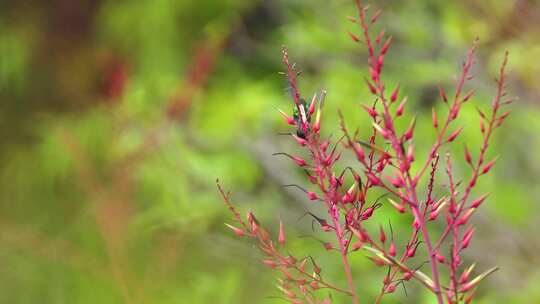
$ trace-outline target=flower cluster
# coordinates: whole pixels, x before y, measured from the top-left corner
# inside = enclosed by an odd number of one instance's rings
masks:
[[[334,142],[321,134],[321,120],[325,94],[314,94],[309,103],[302,97],[297,84],[298,72],[290,62],[287,49],[283,48],[283,61],[294,108],[292,116],[280,111],[286,122],[296,129],[291,135],[301,148],[308,152],[308,159],[280,152],[306,171],[307,179],[315,191],[304,190],[308,198],[324,206],[328,213],[325,219],[314,216],[322,231],[335,235],[335,243],[325,243],[326,249],[337,250],[340,254],[348,288],[339,288],[323,280],[318,266],[311,257],[298,258],[279,250],[285,245],[285,236],[282,223],[276,243],[250,212],[245,222],[229,201],[229,197],[218,184],[220,192],[240,227],[228,225],[237,235],[255,238],[266,257],[262,262],[283,274],[278,286],[291,303],[329,303],[331,299],[318,300],[313,292],[323,286],[350,295],[352,303],[359,303],[361,298],[351,271],[348,255],[362,249],[375,264],[388,269],[382,281],[382,287],[374,302],[379,303],[385,294],[393,293],[400,283],[414,279],[432,292],[438,303],[470,303],[479,282],[497,268],[490,269],[473,278],[474,265],[463,265],[462,253],[470,244],[475,230],[469,219],[488,198],[488,194],[473,198],[473,189],[481,176],[489,173],[496,159],[486,160],[486,152],[494,130],[500,127],[510,112],[501,109],[513,100],[506,98],[505,81],[506,53],[497,80],[497,90],[488,113],[479,110],[482,141],[475,160],[466,146],[464,152],[464,160],[470,166],[471,176],[463,182],[454,176],[453,163],[449,152],[443,152],[443,147],[454,142],[464,128],[455,125],[462,108],[474,94],[474,90],[466,91],[465,84],[471,77],[476,44],[469,50],[453,94],[449,96],[443,88],[439,88],[441,101],[448,107],[446,117],[438,117],[434,108],[432,118],[436,135],[432,147],[425,153],[414,149],[416,119],[412,118],[403,131],[396,127],[397,121],[406,117],[407,96],[401,97],[400,84],[388,90],[383,79],[385,58],[392,44],[392,38],[382,31],[373,35],[371,31],[380,16],[380,10],[368,17],[368,8],[355,0],[359,15],[348,19],[360,28],[360,35],[348,33],[355,43],[363,44],[367,48],[369,77],[365,81],[374,101],[371,105],[362,105],[373,124],[367,139],[362,139],[359,131],[350,132],[341,116],[340,126],[344,136]],[[382,227],[374,235],[369,228],[370,220],[379,207],[386,203],[393,206],[398,213],[411,216],[411,234],[396,242],[398,236]],[[429,259],[430,273],[421,270],[423,264],[415,260],[418,250],[423,250]],[[356,164],[341,164],[341,154],[346,151],[352,152],[358,160]],[[447,185],[447,193],[437,196],[433,190],[435,183]],[[445,227],[439,236],[428,230],[428,224],[441,225]],[[436,180],[438,170],[444,170],[447,179],[440,182]],[[384,196],[373,201],[373,193],[385,192]]]

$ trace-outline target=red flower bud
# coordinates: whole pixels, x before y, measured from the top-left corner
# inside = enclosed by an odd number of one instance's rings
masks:
[[[443,88],[440,85],[439,87],[439,93],[444,102],[447,103],[448,101],[448,99]]]
[[[278,110],[283,117],[285,118],[286,122],[290,125],[296,125],[296,123],[294,119],[286,114],[282,110],[278,109]]]
[[[445,257],[439,253],[436,253],[435,257],[439,263],[444,263],[445,261]]]
[[[406,95],[401,102],[396,110],[396,116],[399,117],[403,114],[404,108],[406,103],[407,103],[408,98]]]
[[[392,102],[392,103],[396,101],[399,93],[400,88],[400,84],[398,82],[398,84],[391,95],[390,101]]]
[[[495,163],[497,159],[496,158],[494,159],[487,164],[486,164],[482,170],[482,174],[484,174],[488,173]]]
[[[471,202],[471,208],[478,208],[484,201],[489,195],[489,193],[478,198]]]
[[[468,164],[472,166],[472,157],[469,151],[468,150],[466,145],[464,148],[465,159]]]
[[[447,138],[447,142],[451,142],[455,140],[460,133],[462,131],[463,127],[461,127],[449,135],[448,140]]]
[[[434,108],[432,108],[432,121],[434,128],[438,128],[438,121],[436,112]]]
[[[468,228],[464,234],[463,238],[461,242],[461,249],[466,249],[468,246],[471,240],[474,233],[474,229],[472,226]]]
[[[396,252],[395,243],[392,241],[390,245],[390,247],[388,251],[388,254],[393,257],[397,256],[396,255]]]
[[[227,224],[224,224],[228,227],[238,236],[241,237],[245,235],[245,232],[241,229],[231,225]]]
[[[370,116],[373,118],[375,118],[378,114],[376,110],[374,108],[366,106],[367,105],[362,104],[361,106],[364,108],[369,115]]]
[[[382,55],[385,55],[387,52],[392,42],[392,36],[390,36],[386,41],[382,48],[381,47],[381,51],[380,51]]]
[[[459,227],[459,225],[463,225],[467,223],[473,213],[474,213],[475,209],[476,208],[469,208],[457,221],[456,223]]]
[[[379,241],[380,239],[381,243],[385,243],[386,239],[386,236],[384,231],[382,227],[383,226],[380,226],[379,237]]]
[[[282,247],[285,243],[285,234],[283,222],[280,220],[279,227],[278,243],[282,245]]]
[[[360,38],[356,35],[350,32],[348,32],[349,35],[354,42],[359,42],[360,40]]]

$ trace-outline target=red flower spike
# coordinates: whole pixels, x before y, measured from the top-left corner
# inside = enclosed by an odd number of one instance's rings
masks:
[[[407,103],[408,98],[409,97],[405,96],[402,101],[399,105],[397,109],[396,110],[396,116],[399,117],[403,114],[404,108],[406,103]]]
[[[444,90],[441,86],[437,87],[439,88],[439,93],[442,99],[445,103],[448,103],[448,99]]]
[[[489,195],[489,193],[487,193],[471,202],[471,208],[478,208],[484,201]]]
[[[438,122],[437,115],[435,109],[436,108],[432,108],[432,122],[435,129],[439,128],[438,127]]]
[[[283,222],[280,219],[279,227],[279,231],[278,240],[279,244],[283,246],[285,243],[285,234]]]
[[[226,223],[224,224],[231,229],[237,236],[241,237],[245,235],[245,232],[241,229]]]
[[[461,127],[449,135],[448,140],[447,138],[447,142],[451,142],[454,141],[463,129],[463,127]]]
[[[472,226],[468,228],[464,234],[463,238],[461,242],[461,249],[466,249],[468,246],[471,240],[475,230]]]
[[[369,116],[371,116],[373,118],[377,117],[378,115],[377,111],[374,108],[366,106],[367,105],[362,104],[361,106],[365,109]]]
[[[398,84],[391,95],[390,101],[393,103],[394,102],[397,100],[400,88],[400,84],[398,82]]]

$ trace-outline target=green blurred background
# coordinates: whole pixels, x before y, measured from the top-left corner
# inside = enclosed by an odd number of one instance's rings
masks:
[[[92,0],[4,0],[0,2],[0,303],[281,303],[272,272],[262,266],[257,248],[235,237],[222,225],[231,218],[216,192],[215,181],[218,176],[242,211],[252,209],[270,229],[276,229],[278,216],[284,219],[291,248],[298,255],[315,252],[327,279],[345,286],[337,256],[322,250],[318,232],[312,232],[309,218],[298,219],[311,206],[300,192],[280,186],[291,183],[304,184],[301,175],[288,161],[270,156],[274,152],[298,149],[277,132],[288,131],[275,109],[291,110],[280,69],[280,48],[285,44],[303,71],[300,88],[306,96],[325,88],[328,92],[324,132],[337,134],[337,109],[344,110],[349,125],[362,127],[370,124],[358,104],[368,101],[362,78],[366,75],[365,50],[352,42],[346,32],[357,30],[344,17],[356,14],[351,0],[136,0],[130,1]],[[477,261],[480,271],[497,264],[500,268],[478,291],[478,303],[540,303],[539,212],[539,160],[540,2],[535,0],[415,0],[411,1],[383,0],[372,4],[385,10],[381,20],[396,39],[387,61],[386,77],[390,83],[400,82],[410,101],[408,111],[419,114],[418,147],[427,147],[432,134],[430,113],[437,100],[437,84],[451,89],[467,50],[476,36],[481,37],[472,86],[479,89],[472,103],[486,109],[495,89],[493,80],[505,48],[510,50],[510,92],[519,98],[505,127],[497,133],[489,155],[501,155],[494,174],[482,179],[477,191],[493,191],[489,201],[475,219],[478,228],[472,248],[467,250],[466,262]],[[370,299],[379,289],[385,271],[372,266],[359,254],[352,261],[361,294]],[[476,147],[480,139],[475,108],[468,103],[461,118],[466,131],[456,146]],[[406,296],[401,288],[383,303],[433,303],[433,299],[414,283],[408,283]],[[391,217],[397,231],[407,231],[410,223],[384,207],[375,222]],[[460,163],[455,170],[467,176],[467,169]]]

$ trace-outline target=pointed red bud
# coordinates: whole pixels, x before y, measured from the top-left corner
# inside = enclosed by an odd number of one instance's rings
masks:
[[[497,159],[496,157],[495,159],[494,159],[487,164],[486,164],[482,170],[482,174],[484,174],[488,173],[495,163]]]
[[[475,210],[475,208],[469,208],[457,221],[456,223],[458,226],[466,224],[474,212]]]
[[[448,140],[447,138],[447,142],[451,142],[455,140],[460,133],[462,131],[463,127],[461,127],[449,135]]]
[[[464,234],[463,238],[461,242],[461,249],[466,249],[468,246],[471,240],[474,233],[474,229],[472,226],[468,228]]]
[[[224,224],[231,229],[237,236],[241,237],[245,235],[245,232],[241,229],[226,223]]]
[[[308,191],[306,193],[309,199],[311,200],[315,200],[319,199],[318,195],[314,192]]]
[[[467,102],[475,93],[475,92],[476,91],[472,90],[468,92],[463,99],[463,102]]]
[[[471,202],[471,208],[478,208],[484,201],[489,195],[489,192],[488,194],[484,194],[484,195],[478,198]]]
[[[308,115],[310,115],[310,116],[314,113],[315,109],[316,100],[317,98],[317,94],[314,94],[310,103],[308,110]]]
[[[364,104],[360,105],[363,107],[370,117],[374,118],[378,115],[377,111],[373,108],[365,105]]]
[[[378,10],[377,10],[375,14],[371,17],[370,23],[373,24],[377,21],[380,16],[382,12],[382,10],[380,9]]]
[[[473,269],[475,268],[475,264],[470,265],[468,268],[464,270],[460,277],[459,282],[461,284],[463,284],[469,280],[471,274]]]
[[[432,107],[432,121],[434,128],[438,128],[438,123],[437,114],[434,107],[433,109]]]
[[[299,137],[295,134],[292,134],[293,138],[296,140],[299,145],[304,146],[308,143],[307,142],[305,139]]]
[[[360,38],[358,36],[351,32],[348,32],[349,35],[354,42],[359,42],[360,40]]]
[[[439,253],[436,253],[435,258],[436,256],[437,261],[442,264],[443,263],[445,262],[445,257]]]
[[[279,244],[283,246],[285,243],[285,234],[283,222],[280,219],[279,227],[279,231],[278,240]]]
[[[386,41],[382,48],[381,47],[381,51],[380,51],[382,55],[385,55],[387,52],[392,42],[392,36],[390,36]]]
[[[377,92],[377,91],[376,87],[372,84],[366,79],[367,80],[365,80],[371,93],[375,95]]]
[[[385,243],[386,239],[386,235],[383,228],[381,227],[383,226],[380,226],[379,233],[379,241],[380,239],[381,243]]]
[[[443,197],[438,203],[434,205],[432,210],[430,213],[428,220],[431,221],[435,220],[438,216],[447,203],[447,202]]]
[[[399,204],[393,200],[392,199],[388,199],[388,200],[396,210],[400,213],[405,213],[406,210],[404,205],[400,204]]]
[[[353,146],[354,148],[354,150],[358,160],[363,163],[364,161],[365,163],[365,154],[363,150],[360,145],[355,143]]]
[[[395,257],[396,255],[396,249],[394,241],[392,241],[389,248],[388,253],[390,256]]]
[[[447,103],[448,101],[448,99],[444,90],[440,85],[439,87],[439,93],[444,102]]]
[[[392,103],[396,101],[397,100],[400,89],[400,84],[398,83],[396,87],[392,93],[391,96],[390,100]]]
[[[286,114],[282,110],[278,109],[278,110],[283,117],[285,118],[286,122],[290,125],[296,125],[296,123],[294,119]]]
[[[409,144],[407,151],[407,155],[406,155],[408,163],[409,162],[413,162],[414,160],[414,146],[411,142],[411,144]]]
[[[472,157],[468,149],[467,150],[467,146],[465,144],[464,151],[465,159],[468,164],[472,166]]]
[[[406,105],[408,98],[406,95],[401,102],[396,110],[396,116],[399,117],[403,114],[405,105]]]
[[[369,173],[368,171],[367,176],[372,185],[376,186],[380,184],[380,180],[377,176],[370,172]]]

